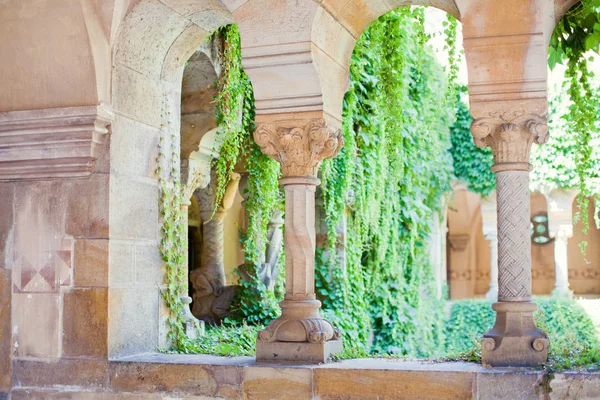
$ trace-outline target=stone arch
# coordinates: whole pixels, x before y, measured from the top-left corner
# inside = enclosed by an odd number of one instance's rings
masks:
[[[241,2],[231,0],[223,2],[219,0],[192,1],[180,0],[141,0],[130,5],[112,43],[112,100],[115,116],[110,137],[110,186],[109,215],[110,233],[108,321],[108,342],[109,356],[117,356],[153,350],[166,344],[166,311],[159,295],[164,273],[158,250],[160,241],[159,220],[159,190],[156,160],[160,136],[177,138],[171,147],[179,154],[180,120],[182,82],[185,63],[198,49],[209,35],[221,25],[235,23],[231,13]],[[178,158],[171,161],[178,165]],[[167,139],[165,146],[171,146]]]
[[[589,230],[586,236],[583,232],[583,224],[581,220],[573,226],[573,236],[568,239],[568,265],[569,263],[568,278],[570,288],[576,296],[592,297],[596,297],[600,295],[600,230],[595,223],[594,214],[597,210],[597,203],[599,200],[590,197],[588,207],[588,220]],[[573,215],[580,212],[579,205],[576,197],[572,202],[571,206]],[[587,241],[586,255],[583,255],[579,246],[582,241]]]
[[[448,260],[447,273],[450,299],[474,298],[477,293],[478,260],[489,260],[489,254],[483,246],[479,246],[484,239],[482,232],[481,197],[467,189],[466,185],[458,182],[454,187],[454,192],[449,204],[448,216],[447,253]],[[484,248],[484,254],[478,254],[478,248]],[[484,294],[487,288],[483,288],[478,294]]]
[[[564,14],[566,14],[570,8],[574,6],[577,3],[581,1],[579,0],[556,0],[554,1],[555,7],[554,6],[555,18],[555,24],[557,24],[560,20]]]
[[[325,0],[315,16],[311,34],[314,45],[312,51],[314,60],[323,88],[323,99],[324,109],[337,119],[341,120],[342,101],[348,85],[350,60],[357,40],[368,26],[383,14],[400,7],[416,5],[423,6],[431,6],[443,10],[460,20],[460,12],[454,0],[380,0],[376,1],[356,0]]]
[[[532,240],[532,267],[532,290],[534,295],[551,295],[555,282],[555,263],[554,258],[555,246],[552,239],[546,243],[537,243]],[[530,219],[533,225],[533,217],[548,217],[548,200],[541,192],[535,192],[530,194]]]

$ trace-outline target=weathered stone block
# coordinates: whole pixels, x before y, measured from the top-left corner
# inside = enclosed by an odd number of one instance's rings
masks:
[[[550,400],[587,400],[598,399],[600,396],[600,373],[591,373],[582,372],[578,373],[570,373],[556,374],[555,378],[549,382],[552,390],[549,395]]]
[[[158,78],[154,79],[121,65],[115,65],[113,76],[113,92],[121,94],[114,99],[113,109],[119,114],[124,114],[130,118],[147,124],[156,128],[160,128],[161,124],[161,116],[158,110],[161,110],[161,104],[163,100],[161,84]],[[113,134],[120,134],[122,128],[121,121],[115,120],[112,127]],[[111,145],[111,154],[114,149],[114,145]]]
[[[128,287],[134,284],[135,266],[135,243],[131,241],[110,240],[110,262],[109,281],[111,288],[116,287]]]
[[[136,243],[135,252],[135,279],[136,283],[156,285],[161,285],[164,280],[163,278],[164,272],[162,264],[162,260],[159,253],[158,244],[144,244]]]
[[[68,357],[73,356],[106,357],[108,353],[108,297],[106,288],[92,288],[80,289],[76,288],[64,294],[63,331],[63,354]]]
[[[186,26],[191,24],[189,20],[160,1],[149,1],[140,4],[134,8],[129,15],[131,21],[143,21],[144,29],[135,29],[127,24],[121,29],[120,36],[114,57],[114,64],[127,66],[131,70],[137,71],[151,78],[159,78],[164,58],[170,47]],[[126,111],[119,108],[115,104],[115,110]],[[112,93],[119,93],[114,87]]]
[[[68,208],[66,226],[66,233],[75,237],[100,238],[108,238],[109,228],[109,205],[108,201],[109,197],[109,175],[97,173],[86,179],[64,182],[64,190],[68,199]]]
[[[484,335],[482,342],[482,364],[486,366],[501,367],[532,367],[542,365],[548,359],[548,343],[546,335],[537,328],[533,317],[533,313],[537,307],[533,302],[497,302],[491,306],[496,312],[496,321],[494,327]]]
[[[0,269],[0,392],[9,392],[12,385],[12,371],[11,350],[12,342],[11,303],[11,291],[12,293],[11,283],[10,270]]]
[[[166,81],[176,84],[180,84],[182,80],[182,74],[183,72],[181,67],[184,60],[188,60],[206,39],[210,33],[193,24],[187,26],[174,42],[165,58],[161,78]]]
[[[510,373],[488,372],[478,373],[476,379],[476,399],[495,400],[509,399],[516,400],[540,400],[544,398],[543,394],[544,390],[540,385],[542,381],[541,373],[518,373],[512,370]]]
[[[115,362],[110,364],[109,380],[110,390],[117,392],[143,392],[147,393],[168,392],[171,396],[194,395],[204,395],[215,396],[218,391],[218,385],[212,374],[204,365],[186,365],[182,364],[168,365],[125,362]]]
[[[145,352],[154,351],[158,346],[159,290],[156,285],[139,285],[126,288],[109,288],[109,310],[110,314],[109,325],[110,338],[109,353],[111,357],[122,356]]]
[[[117,114],[115,121],[120,129],[111,135],[111,150],[110,167],[112,172],[119,175],[125,175],[143,177],[153,177],[157,167],[158,145],[161,130]]]
[[[258,340],[256,347],[256,359],[260,362],[267,362],[290,361],[299,362],[322,363],[326,362],[329,357],[333,354],[343,351],[341,340],[331,340],[324,343],[292,342],[265,342]]]
[[[24,389],[20,389],[12,392],[12,400],[162,400],[166,398],[159,394],[118,393],[96,392],[70,391],[56,391]],[[196,397],[192,398],[185,398],[184,400],[210,400],[206,397],[198,398]]]
[[[111,238],[124,239],[131,239],[158,240],[159,228],[159,212],[158,208],[159,200],[159,188],[157,182],[143,181],[127,177],[113,176],[111,179],[111,203],[110,216]]]
[[[220,400],[221,397],[192,396],[178,397],[172,397],[168,395],[159,394],[137,393],[116,393],[92,391],[87,392],[81,391],[57,391],[45,390],[23,389],[19,389],[12,392],[12,400],[166,400]],[[0,396],[0,400],[5,400]]]
[[[244,370],[243,393],[244,399],[253,400],[276,398],[282,400],[291,400],[312,399],[312,379],[313,371],[309,368],[287,368],[283,367],[277,368],[248,366]]]
[[[77,240],[75,245],[74,266],[74,276],[75,286],[86,287],[107,287],[108,283],[109,248],[109,241],[102,239],[97,240],[93,239],[87,239],[83,240]]]
[[[14,199],[14,187],[12,183],[2,183],[0,186],[0,269],[10,267],[10,260],[8,256],[12,251],[11,247],[13,234],[13,225],[14,217],[13,213]]]
[[[51,358],[56,357],[60,357],[60,340],[59,323],[60,313],[59,309],[60,305],[60,297],[58,294],[36,293],[14,293],[12,298],[14,341],[14,345],[17,356]]]
[[[406,371],[392,370],[378,370],[315,368],[314,373],[314,395],[322,400],[353,399],[361,400],[374,399],[428,399],[437,400],[446,399],[473,399],[473,374],[457,372]]]
[[[87,389],[99,389],[104,388],[107,370],[107,361],[97,360],[67,359],[62,359],[52,362],[46,362],[26,360],[15,360],[14,365],[15,387],[35,387],[39,388],[50,387],[54,388],[62,386],[69,387],[78,386]]]

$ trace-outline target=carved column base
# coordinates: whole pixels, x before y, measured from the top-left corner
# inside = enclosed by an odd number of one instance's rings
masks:
[[[497,302],[492,305],[493,310],[496,311],[496,321],[494,327],[484,335],[482,343],[482,362],[483,366],[502,367],[506,366],[519,367],[529,367],[538,366],[545,363],[548,357],[548,341],[546,335],[537,328],[534,319],[533,314],[537,307],[536,303],[528,302]]]
[[[291,361],[315,363],[325,362],[329,356],[342,351],[342,342],[337,331],[330,322],[319,316],[320,300],[285,300],[281,302],[282,315],[270,323],[265,330],[259,332],[256,347],[256,361]]]

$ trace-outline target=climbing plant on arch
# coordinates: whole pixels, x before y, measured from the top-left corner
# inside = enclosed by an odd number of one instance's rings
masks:
[[[386,14],[371,25],[357,42],[350,65],[351,85],[344,101],[344,131],[345,145],[337,159],[324,162],[321,175],[326,219],[329,228],[327,249],[334,249],[339,245],[336,229],[343,215],[347,215],[346,260],[343,269],[337,256],[321,257],[316,269],[317,292],[323,303],[324,311],[344,333],[346,345],[360,351],[417,356],[432,356],[441,352],[443,345],[443,300],[438,300],[426,244],[432,222],[442,207],[442,196],[448,191],[452,170],[449,129],[454,113],[455,93],[449,90],[445,72],[435,60],[423,28],[424,8],[402,8]],[[368,344],[373,331],[373,343]]]

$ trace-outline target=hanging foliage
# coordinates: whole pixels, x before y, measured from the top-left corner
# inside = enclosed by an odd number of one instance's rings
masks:
[[[283,199],[279,187],[280,168],[278,163],[262,153],[259,147],[253,140],[255,112],[253,90],[250,80],[243,71],[239,31],[236,25],[227,25],[217,30],[214,34],[224,40],[223,71],[217,83],[216,112],[220,135],[225,135],[219,156],[212,162],[217,178],[216,205],[220,204],[235,167],[241,160],[248,175],[247,194],[248,198],[245,204],[245,209],[248,216],[248,229],[244,232],[242,244],[245,257],[245,266],[251,280],[240,280],[239,287],[232,305],[232,321],[245,321],[249,323],[264,324],[275,318],[279,312],[278,302],[282,296],[280,283],[275,292],[269,290],[258,278],[256,272],[266,248],[268,224],[274,211],[283,207]]]
[[[554,68],[558,63],[566,65],[566,79],[564,87],[571,103],[567,112],[563,117],[567,122],[566,126],[567,130],[574,138],[574,156],[579,189],[578,202],[579,211],[575,217],[575,222],[582,221],[584,235],[589,231],[588,216],[589,197],[593,194],[591,183],[598,172],[594,168],[595,164],[592,156],[593,136],[598,130],[598,125],[600,118],[600,103],[597,91],[592,87],[591,78],[595,75],[589,68],[589,52],[600,53],[600,0],[583,0],[575,5],[563,16],[557,25],[551,39],[549,51],[549,68]],[[580,246],[584,253],[587,242],[583,241]]]
[[[472,119],[467,104],[459,100],[456,106],[456,120],[451,128],[451,152],[453,161],[454,173],[457,179],[467,184],[469,190],[487,197],[495,189],[496,182],[495,175],[490,169],[493,164],[493,156],[490,148],[481,149],[476,146],[473,141],[470,130]]]
[[[326,219],[329,229],[327,247],[319,251],[316,286],[326,314],[344,332],[345,344],[355,346],[357,350],[418,356],[429,356],[439,353],[443,346],[443,300],[438,300],[426,242],[431,226],[442,207],[442,197],[450,188],[451,167],[449,127],[452,123],[454,96],[448,96],[450,101],[439,103],[446,93],[448,84],[442,67],[436,63],[423,28],[423,8],[403,8],[384,15],[371,25],[357,42],[350,65],[351,78],[350,89],[344,100],[343,129],[345,144],[338,158],[324,162],[321,175]],[[347,223],[344,267],[340,267],[340,255],[330,251],[339,244],[336,229],[345,217]],[[368,343],[372,331],[373,343]]]
[[[159,250],[165,269],[164,285],[161,293],[168,310],[167,323],[169,329],[168,338],[173,350],[184,352],[188,352],[190,341],[184,329],[186,322],[182,297],[187,295],[187,255],[185,243],[187,236],[185,223],[187,208],[183,205],[184,194],[188,190],[180,184],[178,144],[179,137],[170,120],[171,116],[167,109],[165,100],[163,106],[162,125],[158,148],[157,167],[156,173],[159,179],[159,186],[161,190],[159,209],[161,220],[161,239],[159,245]]]

